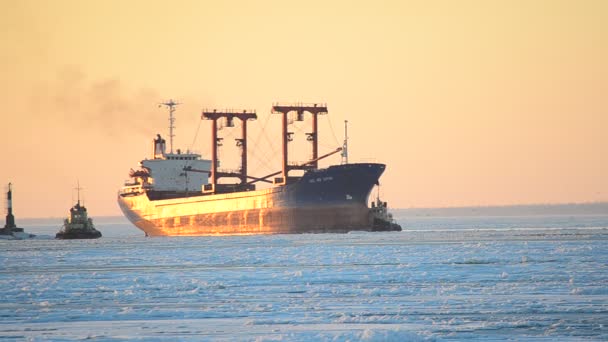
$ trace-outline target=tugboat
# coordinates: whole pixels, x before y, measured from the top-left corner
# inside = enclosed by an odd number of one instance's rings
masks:
[[[8,185],[7,200],[7,209],[6,222],[4,228],[0,228],[0,238],[11,239],[23,239],[32,238],[36,236],[33,234],[25,233],[23,228],[16,227],[14,216],[12,212],[12,185],[10,182]]]
[[[371,203],[370,213],[373,218],[373,231],[401,231],[402,229],[400,225],[396,223],[391,213],[389,213],[387,208],[388,206],[387,202],[382,202],[379,195],[380,191],[378,185],[378,192],[377,196],[376,201]]]
[[[79,192],[80,188],[78,186],[78,201],[70,210],[70,217],[65,219],[63,227],[56,235],[56,239],[93,239],[100,238],[102,235],[94,226],[91,218],[88,218],[86,206],[80,204]]]

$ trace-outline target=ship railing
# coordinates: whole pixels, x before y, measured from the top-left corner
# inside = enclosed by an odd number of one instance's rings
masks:
[[[165,153],[165,156],[170,156],[189,157],[200,157],[202,156],[199,150],[191,150],[187,149],[186,151],[182,151],[181,149],[176,149],[176,152],[172,153]]]
[[[124,185],[125,187],[132,186],[138,186],[142,184],[137,180],[132,178],[124,181]]]
[[[118,193],[121,195],[133,195],[142,193],[142,187],[138,184],[139,185],[130,186],[126,186],[119,190]]]
[[[276,102],[272,104],[273,108],[276,107],[312,107],[327,108],[327,103],[306,103],[302,102],[288,103]]]
[[[312,165],[312,162],[309,160],[305,161],[292,161],[288,162],[288,165],[291,166],[308,166]]]
[[[350,159],[349,163],[377,163],[379,162],[377,158],[369,157],[365,157],[363,158],[359,158],[355,160]]]
[[[194,155],[202,156],[202,151],[200,150],[193,150],[187,149],[185,154],[189,154]]]
[[[240,109],[228,108],[223,109],[213,108],[205,108],[201,111],[204,113],[256,113],[256,110],[252,109],[246,109],[238,108]]]
[[[219,172],[217,173],[229,173],[240,174],[241,172],[241,170],[239,169],[222,169],[217,171]]]

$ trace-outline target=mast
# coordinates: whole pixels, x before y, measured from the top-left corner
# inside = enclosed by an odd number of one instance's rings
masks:
[[[246,186],[248,177],[247,174],[247,120],[257,120],[257,115],[255,110],[219,110],[215,109],[211,110],[204,109],[200,119],[212,120],[211,136],[212,142],[212,168],[211,172],[212,180],[211,187],[204,191],[215,192],[218,184],[218,180],[223,177],[235,177],[240,179],[239,185]],[[241,138],[235,138],[237,146],[241,148],[241,164],[240,169],[237,173],[233,172],[219,171],[218,166],[219,162],[218,157],[218,147],[222,138],[218,138],[218,126],[217,121],[224,117],[226,121],[226,127],[234,127],[234,118],[241,120]]]
[[[318,129],[317,116],[321,114],[328,114],[327,105],[318,103],[308,104],[282,105],[277,103],[272,106],[272,113],[282,115],[282,143],[283,157],[282,176],[279,182],[274,183],[276,184],[285,185],[289,183],[289,178],[288,174],[290,170],[306,170],[318,168]],[[306,133],[308,141],[312,142],[312,160],[303,165],[293,165],[289,164],[288,151],[288,143],[293,140],[293,132],[288,132],[288,113],[293,111],[296,112],[296,121],[304,121],[304,113],[307,112],[312,115],[312,132]]]
[[[175,119],[173,115],[175,111],[175,107],[181,103],[174,102],[171,98],[168,102],[160,103],[158,107],[165,106],[169,109],[169,127],[170,149],[170,153],[173,153],[173,139],[175,135],[174,135],[173,131],[175,127],[174,126]]]
[[[348,135],[347,130],[348,120],[345,120],[344,123],[344,141],[341,155],[342,157],[342,164],[348,164]]]
[[[80,190],[82,190],[82,189],[79,184],[79,179],[77,182],[77,187],[75,188],[77,191],[77,203],[79,207],[80,205]]]

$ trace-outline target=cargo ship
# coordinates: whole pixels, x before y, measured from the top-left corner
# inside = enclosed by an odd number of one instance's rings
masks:
[[[345,233],[351,231],[400,231],[401,227],[395,223],[387,210],[387,203],[379,201],[370,208],[367,203],[372,190],[387,167],[379,163],[348,163],[346,128],[344,145],[325,155],[318,157],[318,115],[327,114],[327,105],[321,104],[272,105],[272,113],[282,115],[282,170],[260,177],[248,176],[247,163],[247,121],[258,119],[254,110],[204,110],[200,119],[211,120],[211,159],[205,159],[199,154],[188,151],[173,150],[174,111],[178,103],[169,101],[161,104],[169,109],[170,148],[167,152],[166,140],[159,135],[153,140],[152,158],[141,160],[139,169],[130,171],[130,178],[118,192],[118,203],[125,216],[148,236],[245,235],[250,234],[309,233]],[[288,162],[288,145],[293,139],[293,133],[288,131],[290,112],[297,121],[304,121],[305,117],[312,118],[312,132],[306,134],[312,146],[312,159],[300,164]],[[222,138],[218,138],[219,124],[234,128],[236,120],[240,120],[241,136],[235,141],[241,152],[240,169],[229,171],[219,169],[218,149],[222,143]],[[342,163],[324,168],[318,168],[318,161],[342,151]],[[257,190],[256,183],[269,183],[269,187]],[[234,179],[231,184],[225,180],[230,178]]]

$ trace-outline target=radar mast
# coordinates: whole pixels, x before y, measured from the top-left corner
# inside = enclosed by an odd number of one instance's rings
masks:
[[[170,153],[173,153],[173,139],[175,135],[174,135],[173,131],[175,127],[174,126],[175,119],[173,115],[176,106],[182,104],[180,103],[174,102],[171,98],[169,101],[162,103],[159,104],[159,107],[164,106],[168,108],[169,110],[169,129],[170,149]]]
[[[344,141],[342,149],[341,158],[342,156],[342,164],[348,164],[348,136],[347,132],[348,124],[348,120],[345,120],[344,123]]]
[[[83,189],[79,184],[79,180],[77,180],[77,187],[73,189],[77,190],[77,203],[80,207],[80,190],[84,190]]]

